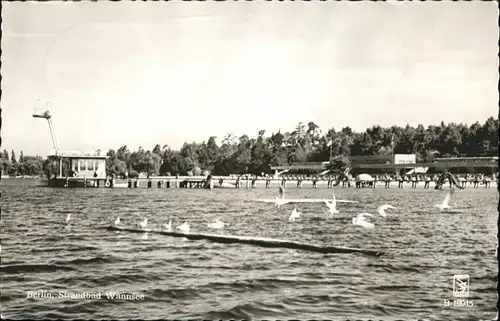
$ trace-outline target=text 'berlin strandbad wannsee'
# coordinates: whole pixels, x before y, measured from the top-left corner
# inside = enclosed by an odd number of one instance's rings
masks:
[[[47,291],[27,291],[25,297],[35,299],[47,299],[51,300],[57,298],[62,299],[85,300],[92,300],[94,299],[99,300],[103,299],[112,300],[125,300],[127,301],[134,300],[138,301],[146,299],[143,294],[132,292],[115,292],[111,291],[103,292],[75,292],[61,291],[52,293]]]

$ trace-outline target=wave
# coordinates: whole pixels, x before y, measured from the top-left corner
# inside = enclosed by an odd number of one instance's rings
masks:
[[[255,302],[250,303],[240,304],[228,309],[218,310],[214,310],[207,313],[202,317],[205,319],[236,319],[254,320],[257,315],[259,319],[264,319],[269,318],[273,319],[279,317],[287,317],[288,315],[286,306],[282,304],[267,304]]]
[[[118,260],[117,259],[111,256],[98,256],[96,257],[78,258],[67,261],[59,261],[58,263],[60,264],[80,266],[84,265],[93,264],[99,264],[114,263]]]
[[[494,224],[498,194],[487,190],[462,191],[453,201],[456,208],[468,212],[470,216],[459,215],[450,222],[451,215],[440,215],[431,208],[418,208],[423,204],[431,205],[439,201],[433,192],[417,193],[410,190],[338,190],[338,197],[350,198],[354,192],[362,204],[345,206],[345,214],[329,219],[321,207],[304,204],[301,208],[305,216],[295,224],[288,224],[289,209],[276,210],[267,206],[247,207],[244,198],[270,197],[264,193],[244,190],[207,192],[194,190],[117,189],[87,190],[22,189],[9,191],[8,213],[0,224],[5,233],[1,271],[5,295],[0,298],[4,317],[42,319],[125,319],[129,318],[210,319],[321,319],[358,320],[477,320],[495,316],[496,282],[495,242],[489,225]],[[112,221],[119,215],[124,224],[139,222],[142,217],[149,217],[152,226],[163,224],[170,219],[176,224],[185,220],[202,233],[208,222],[217,216],[230,225],[219,238],[224,240],[226,234],[248,235],[245,241],[254,242],[256,230],[261,235],[315,244],[319,247],[333,245],[381,249],[388,253],[376,258],[359,254],[320,253],[289,248],[268,248],[245,244],[224,244],[202,239],[183,240],[169,235],[150,233],[149,240],[140,240],[143,233],[107,231],[99,227]],[[144,301],[78,301],[59,298],[51,302],[26,300],[24,292],[32,290],[63,291],[136,291],[145,295]],[[462,271],[471,277],[470,299],[474,301],[474,310],[443,309],[441,298],[452,298],[452,274]],[[349,217],[362,209],[369,211],[386,202],[401,209],[384,219],[375,215],[376,228],[370,232],[349,227]],[[297,190],[297,197],[319,197],[323,190]],[[75,224],[66,230],[64,218],[71,211],[76,213],[73,217]],[[468,202],[477,206],[464,208]],[[472,218],[483,227],[472,224]]]

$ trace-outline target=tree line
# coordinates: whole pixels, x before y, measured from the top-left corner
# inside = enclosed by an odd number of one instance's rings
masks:
[[[107,174],[122,177],[126,175],[133,177],[141,173],[148,175],[199,175],[209,173],[216,175],[241,174],[246,173],[258,175],[270,172],[270,165],[285,165],[298,162],[317,162],[329,160],[331,154],[336,160],[353,156],[403,154],[416,154],[418,161],[431,161],[436,157],[469,157],[498,156],[499,120],[490,117],[482,125],[478,122],[471,125],[442,122],[438,125],[429,125],[426,129],[422,124],[415,127],[408,125],[404,127],[395,126],[389,127],[373,126],[362,132],[355,132],[349,127],[345,127],[338,131],[333,127],[324,132],[314,122],[300,123],[291,131],[267,134],[264,130],[259,131],[256,136],[250,138],[247,134],[237,137],[233,134],[227,134],[219,145],[213,135],[207,141],[186,143],[178,151],[166,145],[157,144],[151,151],[141,147],[134,151],[129,150],[125,145],[116,150],[112,149],[107,152]],[[18,160],[13,150],[10,155],[5,149],[0,159],[2,172],[12,176],[21,175],[40,175],[58,170],[49,160],[36,157],[23,156],[21,151]],[[67,171],[67,163],[62,170]]]

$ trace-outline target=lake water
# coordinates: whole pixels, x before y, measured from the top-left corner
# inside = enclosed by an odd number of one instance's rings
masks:
[[[286,221],[294,205],[287,205],[279,209],[270,204],[252,202],[258,198],[274,198],[278,189],[201,190],[190,189],[54,189],[34,186],[34,181],[2,179],[2,222],[1,310],[4,318],[116,319],[127,318],[157,319],[192,318],[219,319],[289,319],[456,320],[486,320],[496,317],[496,290],[498,265],[495,250],[497,244],[498,192],[492,188],[458,190],[450,201],[453,211],[443,214],[432,206],[442,201],[446,191],[415,189],[334,189],[337,199],[357,200],[358,204],[338,204],[339,214],[329,219],[324,204],[298,204],[302,217],[292,224]],[[213,232],[206,225],[216,217],[230,224],[220,233],[269,237],[302,241],[321,245],[344,246],[382,250],[388,252],[384,257],[371,257],[360,254],[321,254],[295,250],[263,248],[240,244],[222,244],[188,240],[150,233],[146,239],[143,234],[118,233],[100,229],[114,221],[118,215],[124,226],[133,226],[147,216],[149,228],[159,228],[171,219],[175,227],[187,220],[193,232]],[[453,305],[453,275],[468,274],[470,282],[468,301],[469,307],[444,306],[445,299]],[[332,189],[290,189],[286,197],[314,198],[331,197]],[[372,212],[375,229],[369,230],[351,224],[352,217],[361,212]],[[101,294],[101,298],[83,299],[61,296],[59,292]],[[384,202],[397,206],[384,218],[376,213],[375,209]],[[106,292],[124,292],[137,294],[135,298],[113,299],[106,297]],[[44,291],[40,298],[26,298],[34,291]],[[64,225],[68,212],[72,216],[70,228]]]

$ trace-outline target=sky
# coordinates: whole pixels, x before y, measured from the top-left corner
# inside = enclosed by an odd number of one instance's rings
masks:
[[[333,127],[338,130],[347,125],[360,132],[373,125],[425,125],[451,122],[480,123],[491,116],[498,117],[498,10],[495,2],[419,2],[399,4],[367,2],[253,2],[4,2],[2,10],[2,149],[23,151],[25,155],[47,155],[53,146],[46,120],[31,117],[34,109],[42,110],[49,104],[60,149],[86,151],[116,149],[125,144],[133,150],[141,146],[151,150],[157,143],[179,149],[184,142],[203,142],[216,135],[219,141],[227,134],[256,136],[263,128],[267,133],[293,131],[299,122],[315,122],[324,132]]]

